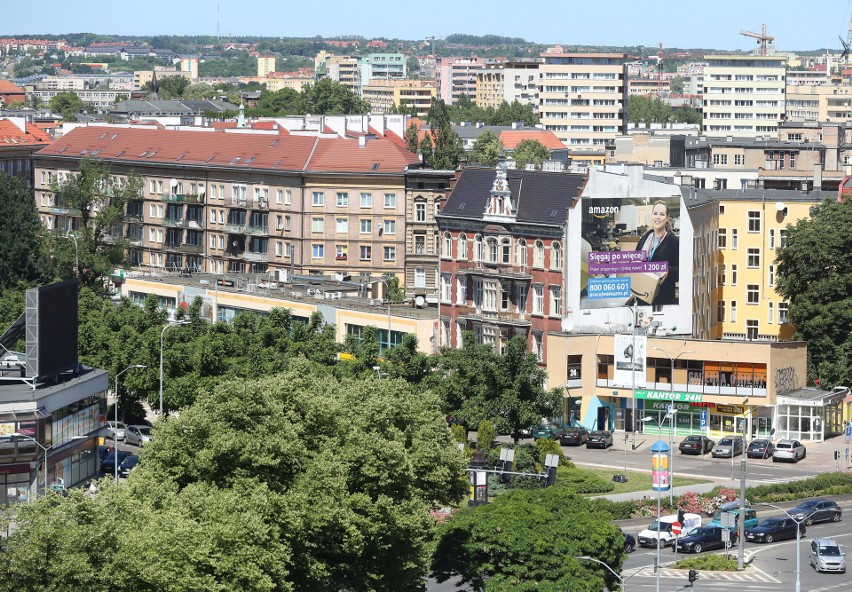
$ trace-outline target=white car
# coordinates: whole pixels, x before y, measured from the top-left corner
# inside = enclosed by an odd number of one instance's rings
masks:
[[[134,444],[140,446],[140,447],[152,440],[152,431],[150,427],[145,425],[131,425],[126,428],[125,433],[125,442],[128,444]]]
[[[127,427],[123,422],[107,421],[107,432],[108,436],[114,440],[118,440],[120,441],[125,439],[126,427]]]
[[[796,440],[782,440],[777,443],[774,451],[772,457],[773,462],[788,461],[796,463],[805,458],[807,453],[805,446]]]
[[[671,527],[673,523],[677,521],[678,515],[674,515],[663,516],[658,523],[654,522],[648,528],[641,531],[638,534],[637,540],[640,547],[654,547],[658,546],[663,547],[674,545],[675,541],[678,537],[671,532]],[[692,530],[701,526],[701,515],[692,513],[685,513],[680,536],[684,536]]]

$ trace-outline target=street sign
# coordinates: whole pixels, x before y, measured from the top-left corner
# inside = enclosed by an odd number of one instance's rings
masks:
[[[706,410],[702,410],[700,413],[700,428],[703,428],[702,429],[707,427],[707,414]]]
[[[849,443],[852,439],[852,425],[847,425],[845,429],[845,439],[846,443]]]
[[[671,526],[671,533],[677,536],[680,535],[682,530],[682,526],[680,522],[674,521]]]

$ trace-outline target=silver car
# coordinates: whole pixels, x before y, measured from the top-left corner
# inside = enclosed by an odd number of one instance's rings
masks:
[[[809,564],[818,572],[829,572],[846,573],[845,555],[841,550],[837,542],[832,539],[820,538],[812,540],[809,555]]]
[[[125,439],[126,426],[123,422],[107,421],[107,435],[114,440],[118,440],[120,441]]]
[[[140,447],[152,440],[152,431],[150,427],[145,425],[131,425],[126,428],[125,435],[125,442],[128,444],[132,444],[140,446]]]
[[[786,461],[797,463],[800,460],[806,458],[806,448],[802,443],[796,440],[782,440],[777,443],[774,451],[772,457],[773,462]]]

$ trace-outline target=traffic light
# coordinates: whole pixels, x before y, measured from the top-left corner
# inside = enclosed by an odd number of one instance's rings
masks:
[[[688,573],[689,583],[692,584],[697,580],[699,576],[697,570],[691,569]]]
[[[840,454],[840,452],[838,451],[834,451],[834,458],[835,460],[839,460]]]

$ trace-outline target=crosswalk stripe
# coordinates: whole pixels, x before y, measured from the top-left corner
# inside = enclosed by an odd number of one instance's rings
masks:
[[[726,581],[737,582],[756,582],[780,584],[782,582],[756,567],[750,566],[747,573],[733,572],[717,572],[700,570],[700,577],[706,580]],[[625,578],[634,576],[647,577],[655,577],[654,568],[647,566],[624,571],[623,575]],[[678,578],[685,578],[687,575],[687,570],[660,568],[660,577],[673,579]]]

